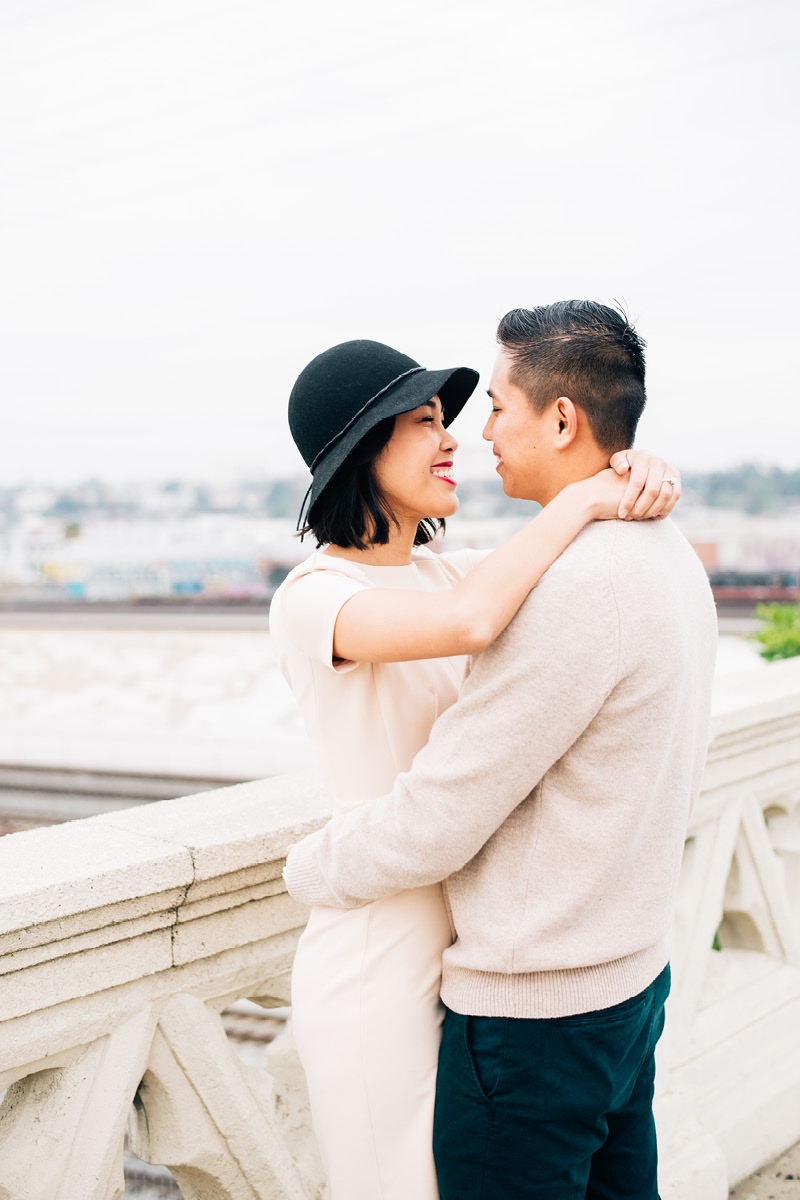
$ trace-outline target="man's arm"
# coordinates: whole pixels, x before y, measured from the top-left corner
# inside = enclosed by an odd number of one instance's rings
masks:
[[[564,565],[551,570],[524,604],[504,634],[478,658],[457,702],[436,721],[428,744],[417,755],[409,772],[400,775],[392,792],[339,815],[292,850],[284,873],[290,893],[304,903],[349,908],[405,889],[441,881],[469,861],[590,723],[616,682],[619,656],[619,624],[607,572],[593,572],[590,580],[579,578]]]

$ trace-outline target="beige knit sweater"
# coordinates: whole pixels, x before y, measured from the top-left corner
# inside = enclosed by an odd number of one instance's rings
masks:
[[[717,631],[713,601],[701,563],[672,522],[611,522],[589,525],[550,569],[498,641],[476,659],[456,704],[443,714],[409,772],[399,776],[393,792],[341,814],[291,851],[285,873],[290,893],[307,904],[353,907],[404,889],[443,880],[456,938],[443,961],[442,998],[449,1008],[465,1014],[550,1018],[608,1007],[642,991],[664,968],[688,815],[698,792],[706,750]]]

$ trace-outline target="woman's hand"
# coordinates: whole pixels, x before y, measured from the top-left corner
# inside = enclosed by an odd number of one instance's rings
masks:
[[[666,518],[672,511],[681,495],[681,473],[661,458],[643,451],[626,450],[612,455],[609,466],[618,476],[627,481],[627,486],[619,504],[617,515],[622,519]]]
[[[662,518],[668,516],[680,496],[681,489],[680,474],[664,460],[644,452],[626,451],[613,455],[610,467],[589,478],[572,485],[564,491],[574,490],[592,519],[639,519]]]
[[[628,493],[629,482],[627,476],[622,477],[613,469],[607,468],[594,475],[567,486],[560,495],[566,500],[569,495],[571,503],[577,503],[586,521],[616,519],[624,496]],[[560,498],[556,497],[550,504],[555,504]]]

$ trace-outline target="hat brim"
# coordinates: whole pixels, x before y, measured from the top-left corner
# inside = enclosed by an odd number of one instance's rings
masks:
[[[444,425],[448,426],[460,412],[477,386],[480,374],[471,368],[460,367],[454,369],[435,371],[418,371],[398,381],[396,385],[380,395],[364,411],[341,439],[337,441],[316,465],[308,503],[309,512],[361,441],[380,421],[413,410],[438,394],[442,404]]]

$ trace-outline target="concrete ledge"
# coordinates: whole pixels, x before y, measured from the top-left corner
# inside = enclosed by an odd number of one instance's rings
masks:
[[[194,876],[192,857],[186,846],[103,824],[103,818],[91,818],[58,826],[19,833],[0,839],[0,934],[26,929],[42,922],[51,921],[134,898],[190,884]]]
[[[66,937],[177,905],[218,895],[227,896],[233,890],[279,878],[286,847],[319,826],[328,814],[317,778],[311,774],[271,779],[164,801],[40,830],[33,830],[0,839],[0,954],[13,952],[54,937]]]

